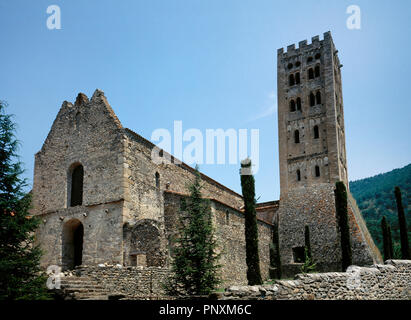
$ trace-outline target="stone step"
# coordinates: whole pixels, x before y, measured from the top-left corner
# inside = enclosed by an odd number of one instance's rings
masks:
[[[67,276],[62,278],[61,279],[61,289],[76,300],[107,300],[110,293],[110,291],[100,284],[95,279],[87,277],[71,276]]]
[[[103,288],[101,289],[105,288],[101,285],[97,284],[86,283],[84,284],[75,283],[61,283],[61,286],[65,288]]]
[[[70,292],[88,292],[93,293],[97,292],[106,294],[111,293],[107,290],[103,289],[83,288],[64,288],[65,291]]]

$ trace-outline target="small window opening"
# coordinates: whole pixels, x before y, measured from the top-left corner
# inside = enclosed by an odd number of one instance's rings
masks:
[[[293,254],[293,262],[296,263],[304,263],[305,259],[305,247],[301,246],[303,247],[296,247],[292,248]]]
[[[292,112],[296,111],[296,107],[295,102],[296,101],[292,100],[290,102],[290,112]]]
[[[296,100],[296,109],[299,111],[301,111],[301,98],[298,97]]]
[[[321,94],[319,90],[316,94],[316,104],[321,104]]]
[[[289,77],[289,85],[292,86],[296,83],[295,82],[294,76],[292,73]]]
[[[320,59],[321,55],[322,54],[318,53],[315,55],[315,59],[317,60]]]
[[[159,189],[160,187],[160,176],[158,172],[155,173],[155,178],[156,188]]]
[[[296,84],[300,84],[300,74],[298,71],[295,76],[295,80]]]
[[[301,181],[301,173],[299,169],[297,171],[297,181]]]
[[[315,68],[315,77],[320,77],[320,67],[318,64]]]
[[[314,106],[315,104],[315,97],[313,93],[310,93],[310,98],[309,96],[310,102],[310,106]]]
[[[308,71],[308,78],[311,79],[309,80],[314,79],[314,72],[312,68],[311,67]]]
[[[318,165],[316,166],[315,167],[315,175],[316,177],[320,177],[320,169]]]
[[[299,131],[297,129],[296,131],[295,129],[294,136],[295,143],[300,143]]]
[[[319,128],[316,124],[314,127],[314,139],[319,139]]]
[[[287,67],[289,68],[287,69],[292,69],[293,65],[292,63],[289,63]]]

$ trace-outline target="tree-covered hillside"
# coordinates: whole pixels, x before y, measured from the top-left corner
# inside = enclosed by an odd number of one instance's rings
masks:
[[[387,222],[391,225],[394,248],[394,257],[400,258],[400,236],[397,211],[394,190],[395,186],[399,186],[402,192],[402,197],[408,229],[408,237],[411,242],[411,164],[402,168],[393,170],[389,172],[368,178],[350,182],[350,191],[356,200],[366,222],[369,230],[376,244],[383,253],[382,242],[381,220],[384,215],[387,217]]]

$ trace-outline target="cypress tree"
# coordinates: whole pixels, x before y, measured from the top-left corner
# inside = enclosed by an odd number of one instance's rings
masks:
[[[390,243],[388,227],[387,221],[385,216],[384,215],[381,221],[381,224],[383,240],[383,244],[384,260],[387,260],[392,259],[390,247]]]
[[[255,205],[256,205],[255,194],[255,182],[251,168],[251,160],[247,159],[241,162],[241,168],[240,172],[241,178],[241,184],[245,210],[245,229],[246,251],[247,277],[249,285],[258,285],[262,284],[262,280],[259,262],[258,239],[258,230]]]
[[[304,263],[302,267],[301,268],[301,272],[305,273],[309,273],[315,271],[316,265],[317,264],[313,262],[311,249],[310,238],[310,234],[309,227],[310,226],[306,225],[304,234],[305,238],[304,255]]]
[[[401,191],[399,187],[397,187],[399,186],[395,187],[395,194],[397,206],[400,231],[401,249],[402,259],[410,259],[409,245],[407,231],[407,227],[402,200]]]
[[[310,234],[309,227],[307,224],[305,227],[305,249],[307,252],[307,256],[310,260],[312,257],[311,249],[310,238]]]
[[[345,184],[341,181],[336,182],[335,197],[336,208],[337,222],[339,229],[341,237],[342,261],[342,270],[345,271],[352,263],[352,254],[350,234],[349,225],[348,215],[347,200],[347,192]]]
[[[281,264],[281,259],[279,245],[278,223],[276,222],[275,221],[273,228],[273,241],[270,245],[270,278],[273,279],[281,279],[282,275]]]
[[[217,264],[220,254],[216,254],[217,244],[214,235],[214,230],[212,222],[212,215],[209,200],[201,198],[201,176],[196,166],[195,179],[193,184],[189,186],[190,195],[187,201],[182,201],[181,211],[179,217],[179,233],[174,250],[174,258],[172,262],[172,273],[165,285],[166,291],[172,295],[206,295],[211,293],[215,289],[221,281],[219,274],[219,269],[221,266]]]
[[[41,272],[39,264],[41,253],[40,247],[34,245],[34,232],[39,224],[39,220],[34,217],[30,217],[28,211],[31,205],[30,195],[25,193],[26,181],[19,177],[23,172],[17,153],[18,143],[15,137],[15,126],[10,115],[5,112],[5,103],[0,102],[0,300],[41,299],[48,299],[45,274]]]
[[[391,228],[389,224],[388,223],[387,229],[389,245],[389,254],[391,259],[394,259],[394,250],[393,245],[391,232]]]

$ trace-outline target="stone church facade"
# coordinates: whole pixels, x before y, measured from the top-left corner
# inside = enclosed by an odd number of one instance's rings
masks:
[[[194,180],[194,169],[184,163],[154,163],[150,155],[155,145],[129,129],[123,127],[113,111],[102,91],[96,90],[90,99],[80,92],[74,104],[64,101],[41,149],[35,156],[33,192],[33,214],[41,217],[42,223],[37,232],[36,239],[43,249],[42,266],[57,265],[69,270],[78,265],[94,265],[105,263],[113,265],[168,268],[170,264],[181,201],[188,193],[186,186]],[[339,239],[336,223],[333,185],[338,179],[348,183],[345,148],[340,66],[330,33],[326,33],[322,42],[315,36],[310,46],[304,40],[296,50],[294,46],[278,50],[278,98],[281,193],[280,200],[257,204],[260,264],[264,280],[269,278],[269,250],[274,225],[278,225],[282,263],[286,272],[294,273],[299,271],[298,249],[303,245],[305,224],[311,227],[313,255],[321,270],[338,270],[340,262]],[[221,256],[222,276],[226,284],[246,283],[243,197],[202,173],[203,196],[210,199],[212,214]],[[362,265],[380,261],[381,257],[370,236],[354,200],[350,196],[350,222],[353,240],[354,262]]]

